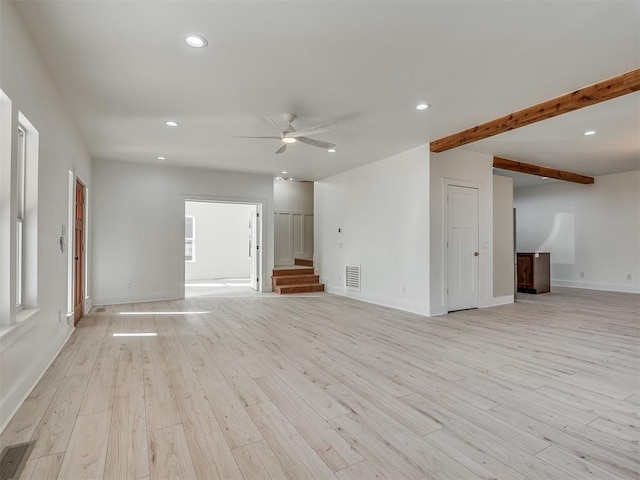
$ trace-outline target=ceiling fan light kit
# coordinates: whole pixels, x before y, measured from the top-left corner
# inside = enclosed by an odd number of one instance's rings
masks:
[[[286,126],[281,127],[272,119],[261,119],[278,130],[280,136],[236,136],[240,138],[265,139],[280,139],[284,144],[273,153],[280,154],[285,152],[288,145],[298,142],[324,149],[330,152],[335,152],[335,144],[307,137],[329,132],[336,130],[337,126],[334,122],[327,122],[320,124],[301,130],[296,130],[291,123],[298,117],[292,113],[285,113],[281,115]]]

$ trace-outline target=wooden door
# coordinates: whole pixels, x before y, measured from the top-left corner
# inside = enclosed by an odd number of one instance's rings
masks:
[[[459,310],[478,307],[479,297],[479,266],[478,233],[478,189],[449,185],[447,191],[447,217],[448,221],[447,244],[447,286],[448,296],[447,301],[448,311]]]
[[[83,315],[84,285],[84,217],[85,191],[84,186],[80,181],[76,179],[75,198],[75,213],[74,246],[74,326]]]
[[[260,250],[259,239],[260,217],[257,205],[254,210],[251,214],[250,226],[250,283],[252,288],[257,291],[261,291],[260,272]]]

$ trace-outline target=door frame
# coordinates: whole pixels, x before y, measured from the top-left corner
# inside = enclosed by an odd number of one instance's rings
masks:
[[[442,223],[443,267],[443,276],[442,280],[444,311],[449,313],[449,296],[447,292],[449,281],[449,266],[448,249],[447,245],[449,232],[449,207],[447,197],[449,186],[455,186],[469,188],[473,188],[478,190],[478,248],[480,253],[480,257],[478,261],[478,300],[476,309],[482,306],[481,296],[483,271],[483,259],[484,255],[480,239],[482,238],[482,228],[481,213],[483,210],[483,204],[482,200],[483,192],[483,185],[479,183],[449,178],[442,178],[442,198],[443,212]]]
[[[264,248],[265,217],[264,212],[267,201],[263,199],[223,197],[202,195],[181,195],[181,202],[182,206],[181,210],[182,216],[181,222],[184,230],[184,226],[185,206],[186,202],[196,202],[256,205],[258,216],[258,251],[257,264],[259,280],[258,285],[258,293],[264,292],[264,275],[266,274]],[[181,274],[182,298],[185,299],[185,285],[186,271],[184,259],[184,240],[181,247],[182,269]]]
[[[86,309],[85,302],[87,295],[86,289],[87,285],[87,227],[88,223],[87,208],[88,204],[87,199],[87,187],[78,176],[74,175],[73,190],[73,219],[72,232],[68,235],[72,238],[70,253],[73,262],[80,261],[81,265],[80,272],[82,277],[78,279],[76,274],[78,270],[75,263],[73,263],[72,288],[72,299],[73,325],[75,326],[79,320],[84,314]],[[76,236],[76,213],[78,201],[77,193],[79,185],[82,188],[83,196],[82,223],[81,252],[79,259],[75,260],[77,247]],[[79,304],[76,301],[76,293],[79,279],[81,284],[81,296]],[[80,304],[80,312],[77,316],[76,307]]]

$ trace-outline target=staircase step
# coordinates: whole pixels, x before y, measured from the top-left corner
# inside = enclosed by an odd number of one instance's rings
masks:
[[[272,270],[272,277],[278,277],[290,275],[311,275],[315,274],[314,269],[310,267],[305,267],[289,268],[277,268]]]
[[[285,294],[298,293],[313,292],[317,292],[324,291],[324,284],[317,283],[313,284],[300,284],[292,285],[276,286],[274,290],[276,293]]]
[[[294,265],[299,265],[304,266],[313,267],[313,260],[311,259],[299,258],[295,258],[294,263],[296,264]]]
[[[315,274],[316,275],[292,275],[280,276],[272,277],[274,286],[286,285],[299,284],[310,284],[319,283],[319,275]]]

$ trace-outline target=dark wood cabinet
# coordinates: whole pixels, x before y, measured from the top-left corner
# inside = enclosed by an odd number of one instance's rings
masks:
[[[533,253],[519,253],[517,255],[517,289],[519,292],[532,293],[545,293],[550,291],[550,253],[543,253],[539,252]]]

